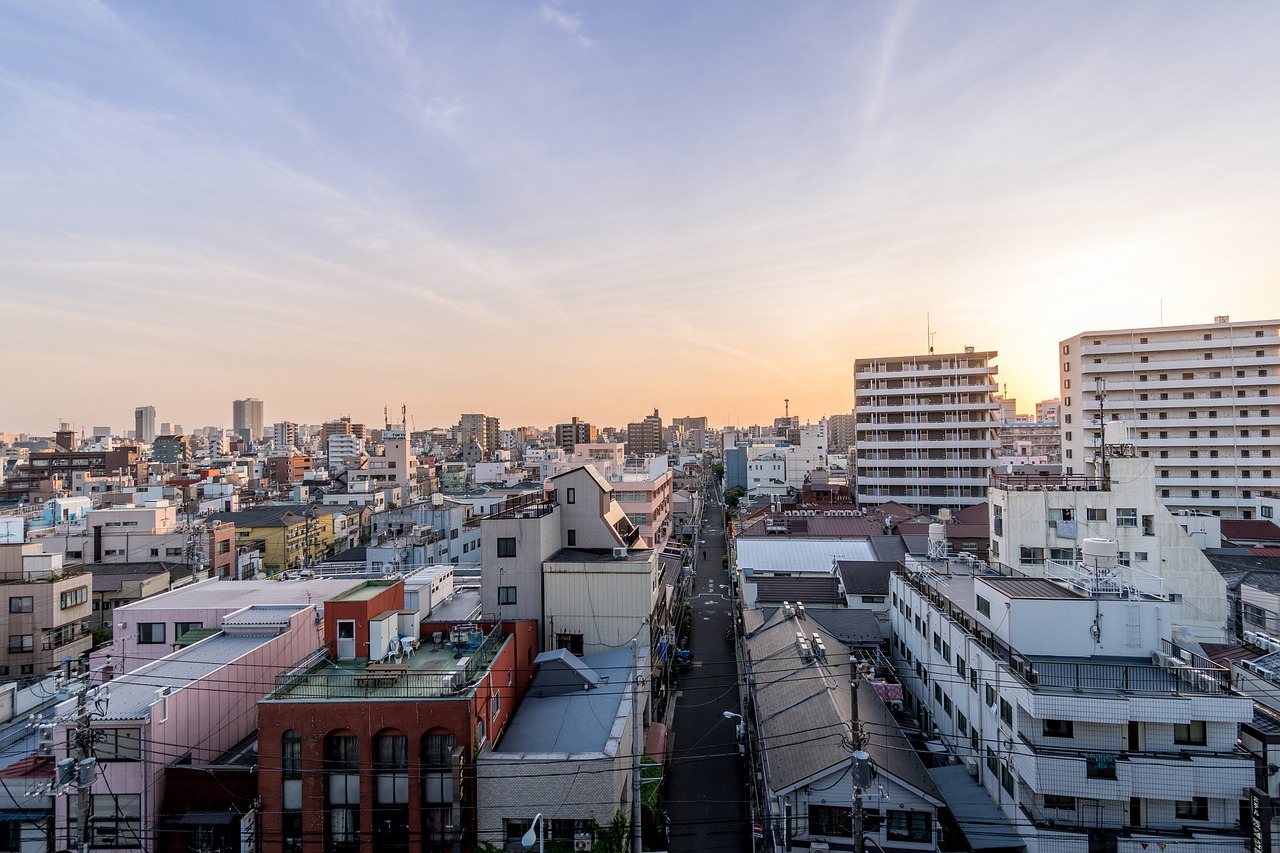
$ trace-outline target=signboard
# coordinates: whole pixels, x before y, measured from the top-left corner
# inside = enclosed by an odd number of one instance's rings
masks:
[[[1249,790],[1249,814],[1250,820],[1249,853],[1271,853],[1272,848],[1271,839],[1272,803],[1266,792],[1255,787]]]
[[[755,823],[753,826],[753,838],[758,839],[764,839],[764,829],[762,823]]]

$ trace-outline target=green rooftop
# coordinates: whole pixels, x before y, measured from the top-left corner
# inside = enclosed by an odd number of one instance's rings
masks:
[[[368,601],[399,583],[401,581],[370,581],[345,592],[335,597],[331,601]]]

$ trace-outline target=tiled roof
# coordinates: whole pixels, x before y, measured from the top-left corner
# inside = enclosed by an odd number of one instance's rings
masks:
[[[890,576],[897,562],[881,561],[842,561],[837,561],[837,569],[842,579],[846,593],[850,595],[889,595]]]
[[[1224,539],[1235,541],[1239,540],[1265,542],[1280,542],[1280,527],[1270,520],[1264,519],[1222,519],[1221,524],[1221,532]]]
[[[842,601],[837,580],[833,575],[823,577],[760,577],[746,581],[755,584],[757,600],[761,602],[802,601],[813,604],[834,604]]]

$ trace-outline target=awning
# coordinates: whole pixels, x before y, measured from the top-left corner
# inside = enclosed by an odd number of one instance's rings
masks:
[[[967,767],[962,764],[928,769],[929,773],[973,851],[1002,849],[1015,850],[1025,847],[1015,828],[997,808],[984,788],[970,775]]]

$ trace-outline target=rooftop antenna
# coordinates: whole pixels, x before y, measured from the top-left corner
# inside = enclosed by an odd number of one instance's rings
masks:
[[[789,398],[784,398],[784,417],[789,418]]]
[[[927,335],[927,345],[929,354],[933,354],[934,350],[934,344],[933,344],[935,333],[931,329],[931,316],[928,312],[926,315]]]
[[[1108,481],[1108,472],[1105,429],[1106,429],[1105,410],[1106,389],[1105,388],[1105,377],[1095,377],[1095,397],[1098,403],[1099,411],[1099,450],[1101,461],[1101,476],[1104,483]]]
[[[389,421],[389,412],[388,407],[384,405],[384,428],[389,429],[390,424]]]

